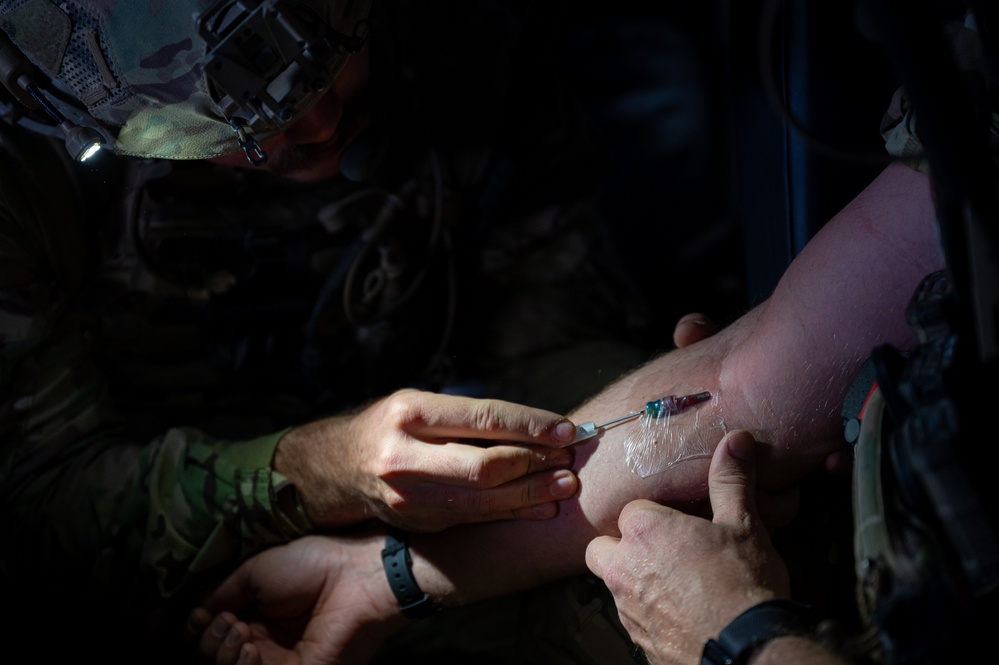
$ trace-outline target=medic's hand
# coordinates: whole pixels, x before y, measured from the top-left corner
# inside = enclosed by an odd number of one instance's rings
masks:
[[[310,536],[265,551],[247,560],[217,588],[189,615],[185,633],[201,654],[219,665],[251,665],[278,663],[316,664],[321,663],[366,663],[388,636],[409,622],[400,612],[387,582],[380,554],[385,541],[384,533],[343,537]]]
[[[754,494],[754,439],[745,431],[732,431],[718,444],[709,470],[709,493],[714,512],[713,521],[679,512],[642,499],[627,505],[619,517],[620,539],[604,536],[592,540],[586,551],[586,565],[604,580],[614,597],[625,628],[653,665],[699,663],[705,640],[716,637],[725,626],[746,608],[773,597],[787,597],[789,590],[788,573],[757,513]]]
[[[674,343],[677,348],[684,348],[713,335],[718,331],[716,324],[706,315],[699,313],[688,313],[680,318],[674,327],[673,338]]]
[[[557,501],[573,496],[579,481],[569,469],[573,454],[564,448],[574,439],[575,426],[563,417],[550,412],[503,401],[475,399],[405,389],[380,400],[355,415],[330,418],[292,430],[279,443],[274,468],[297,484],[309,517],[317,528],[340,528],[375,518],[408,531],[436,531],[461,523],[510,519],[547,519],[557,514]]]
[[[768,490],[757,489],[756,498],[757,509],[769,528],[788,525],[798,512],[798,486],[794,485],[780,490]],[[690,346],[717,333],[719,329],[712,319],[702,313],[694,312],[682,316],[675,325],[673,339],[675,346],[680,349]],[[710,503],[705,507],[710,513]]]

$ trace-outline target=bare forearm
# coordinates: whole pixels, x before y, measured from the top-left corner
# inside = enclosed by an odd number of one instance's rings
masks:
[[[888,344],[911,349],[916,337],[905,319],[905,309],[922,277],[943,267],[937,246],[928,177],[901,164],[893,164],[824,227],[790,266],[770,298],[761,306],[755,328],[725,366],[722,381],[730,397],[743,400],[742,404],[727,400],[729,411],[744,411],[744,425],[759,440],[772,444],[771,452],[779,464],[761,464],[760,483],[771,486],[784,477],[798,477],[809,470],[828,452],[830,444],[841,440],[841,410],[843,399],[860,365],[877,345]]]
[[[643,425],[638,420],[606,430],[597,437],[576,446],[575,466],[580,480],[580,492],[572,499],[561,503],[558,517],[543,523],[492,524],[454,529],[432,537],[412,538],[417,578],[428,593],[446,604],[459,604],[528,588],[556,579],[585,572],[585,547],[596,535],[616,533],[616,519],[624,505],[637,498],[649,498],[683,508],[706,497],[706,473],[710,452],[725,431],[719,402],[715,399],[674,417],[672,441],[661,441],[664,463],[658,472],[645,475],[632,470],[626,457],[631,438]],[[651,362],[648,366],[622,379],[569,415],[574,422],[599,421],[637,409],[654,397],[716,389],[719,372],[712,355],[703,352],[726,345],[739,336],[744,328],[737,326],[697,345],[697,352],[673,352]]]
[[[674,418],[656,444],[661,455],[652,473],[638,472],[627,463],[637,422],[614,428],[575,449],[581,489],[576,499],[561,504],[559,517],[544,523],[494,524],[456,530],[415,542],[418,578],[426,581],[427,591],[452,603],[505,593],[584,571],[585,545],[598,534],[616,534],[616,519],[625,503],[642,497],[683,508],[706,496],[706,472],[710,453],[726,431],[745,428],[771,447],[770,459],[760,467],[760,482],[779,488],[813,469],[842,442],[838,412],[844,395],[859,365],[876,344],[910,345],[914,338],[904,319],[904,308],[922,276],[940,268],[932,223],[932,207],[925,177],[902,166],[890,167],[868,190],[837,216],[795,261],[770,299],[714,336],[660,358],[618,382],[570,415],[575,422],[602,421],[642,407],[648,400],[670,394],[711,391],[712,400]]]

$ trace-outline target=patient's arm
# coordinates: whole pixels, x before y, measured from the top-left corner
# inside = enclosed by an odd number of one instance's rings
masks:
[[[791,484],[842,445],[839,411],[843,396],[860,362],[881,342],[910,347],[915,339],[904,318],[904,308],[921,278],[942,266],[937,250],[928,178],[902,165],[892,165],[810,242],[786,273],[770,298],[728,327],[691,346],[668,353],[622,379],[570,414],[573,422],[602,421],[639,409],[649,400],[666,395],[710,391],[714,398],[674,417],[662,446],[662,459],[658,472],[642,477],[626,463],[626,438],[639,427],[634,422],[606,430],[601,436],[577,446],[575,463],[581,490],[575,498],[561,503],[558,517],[542,522],[501,522],[458,527],[436,534],[410,536],[415,576],[422,589],[443,605],[456,605],[520,590],[585,571],[585,546],[597,535],[617,535],[617,517],[625,504],[640,497],[691,510],[707,497],[706,477],[711,452],[726,430],[745,429],[770,446],[770,454],[759,461],[757,479],[763,487],[778,488]],[[227,609],[237,611],[250,601],[278,606],[266,582],[268,571],[281,571],[285,559],[308,551],[313,564],[336,566],[336,576],[328,572],[307,625],[317,631],[325,619],[324,608],[365,607],[359,624],[325,622],[330,635],[352,644],[372,626],[379,635],[402,620],[380,569],[380,538],[376,535],[349,541],[341,538],[301,540],[250,560],[208,602],[192,632],[199,635],[209,617]],[[350,579],[371,581],[361,605],[356,593],[337,593],[344,567],[351,568]],[[215,654],[217,641],[205,630],[204,651]]]
[[[625,438],[639,426],[634,422],[606,430],[602,436],[577,447],[575,464],[582,488],[575,499],[561,503],[559,517],[542,523],[491,524],[451,530],[436,537],[413,539],[417,578],[430,594],[455,603],[512,591],[585,571],[584,554],[587,543],[598,534],[617,534],[616,520],[625,503],[642,497],[682,508],[706,497],[706,473],[711,453],[725,431],[745,428],[772,447],[759,466],[759,484],[770,489],[786,486],[820,465],[826,456],[843,445],[839,413],[843,397],[860,363],[880,343],[909,347],[916,341],[904,318],[904,309],[922,277],[943,267],[937,249],[928,177],[897,163],[889,167],[821,231],[792,264],[769,299],[720,332],[689,347],[671,352],[624,378],[569,415],[574,422],[600,421],[632,411],[659,396],[709,390],[715,398],[673,418],[669,441],[662,451],[665,458],[683,460],[645,478],[633,472],[625,462]]]

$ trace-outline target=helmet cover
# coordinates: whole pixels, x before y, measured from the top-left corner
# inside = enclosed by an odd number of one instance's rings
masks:
[[[174,159],[202,159],[235,152],[238,148],[229,120],[235,116],[259,139],[278,133],[304,114],[323,94],[352,53],[363,43],[371,0],[69,0],[58,5],[48,0],[0,0],[0,28],[32,63],[58,86],[69,90],[77,101],[114,139],[114,151],[121,155]]]

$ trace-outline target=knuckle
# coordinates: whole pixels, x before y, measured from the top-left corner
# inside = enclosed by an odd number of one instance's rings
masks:
[[[538,497],[544,495],[543,487],[536,483],[522,483],[517,487],[501,493],[479,493],[483,496],[479,505],[480,513],[485,514],[528,517],[532,515],[532,507],[549,499]]]
[[[405,389],[394,392],[385,398],[382,405],[385,415],[389,422],[397,424],[408,422],[414,419],[415,415],[419,413],[419,391],[409,389]]]
[[[410,502],[405,495],[388,487],[382,494],[381,500],[388,510],[394,513],[404,514],[410,508]]]
[[[526,506],[530,506],[543,501],[552,499],[548,490],[548,483],[527,482],[523,484],[519,494],[520,505]]]
[[[499,446],[491,448],[484,449],[482,455],[476,457],[470,464],[467,470],[469,483],[475,486],[493,488],[524,475],[532,470],[532,462],[534,455],[530,450],[514,446]]]
[[[650,513],[640,506],[633,504],[627,504],[621,512],[619,516],[619,527],[622,533],[632,534],[636,536],[641,536],[650,530],[651,526]]]
[[[484,399],[476,401],[473,406],[472,421],[477,429],[487,432],[508,431],[518,431],[525,432],[530,438],[536,438],[543,434],[557,419],[547,418],[535,410],[525,406],[515,405],[498,400]]]
[[[406,471],[406,456],[399,446],[390,443],[379,447],[380,448],[371,458],[371,471],[374,476],[383,480]]]
[[[526,425],[526,429],[530,436],[535,438],[538,437],[555,424],[559,419],[552,420],[546,419],[532,413],[528,418]]]
[[[465,473],[468,483],[472,486],[478,487],[485,486],[487,487],[492,486],[496,474],[488,456],[484,455],[473,460],[469,463]]]
[[[758,521],[754,515],[749,512],[743,512],[739,517],[738,521],[739,527],[738,531],[741,537],[748,540],[754,538],[757,531],[764,528],[762,524]]]
[[[490,400],[483,400],[476,403],[473,408],[472,421],[476,429],[480,431],[487,432],[495,431],[502,428],[503,420],[496,403]]]

